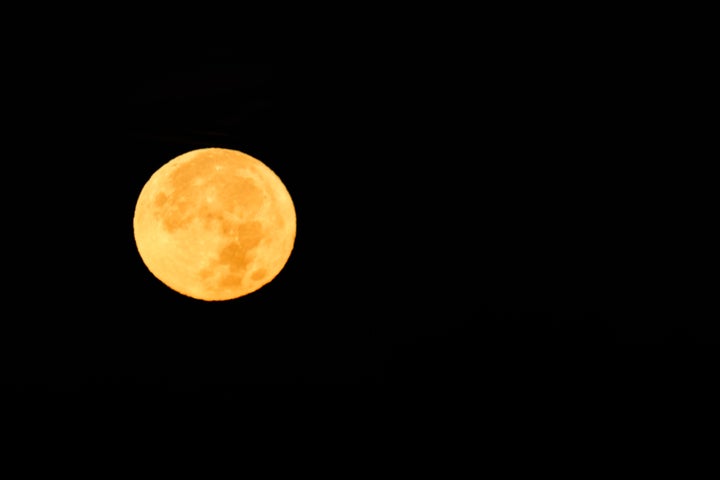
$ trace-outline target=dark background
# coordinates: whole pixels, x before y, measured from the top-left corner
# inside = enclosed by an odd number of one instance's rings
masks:
[[[6,160],[8,303],[4,318],[2,380],[16,387],[58,389],[151,388],[170,389],[239,388],[252,383],[479,383],[506,386],[552,382],[570,386],[587,378],[611,380],[695,374],[717,364],[717,331],[710,322],[680,314],[670,317],[654,285],[663,272],[647,229],[658,214],[639,188],[648,171],[636,163],[642,143],[654,141],[639,119],[655,104],[636,57],[605,56],[606,45],[531,42],[507,38],[464,61],[312,62],[249,63],[234,47],[192,48],[170,45],[127,51],[121,47],[75,61],[67,45],[21,61],[8,72],[5,96],[9,151]],[[187,150],[212,146],[238,149],[263,161],[281,177],[294,199],[298,220],[297,243],[288,264],[275,280],[249,297],[208,304],[177,295],[148,273],[135,249],[132,230],[133,207],[144,182],[158,167]]]

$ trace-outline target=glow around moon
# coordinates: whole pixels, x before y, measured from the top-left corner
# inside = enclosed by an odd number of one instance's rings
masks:
[[[293,249],[296,232],[296,214],[290,194],[278,176],[262,162],[240,151],[217,148],[205,148],[191,151],[172,159],[155,172],[144,186],[137,201],[133,222],[134,235],[139,254],[150,272],[170,288],[187,296],[206,301],[229,300],[254,292],[274,279],[284,267]]]

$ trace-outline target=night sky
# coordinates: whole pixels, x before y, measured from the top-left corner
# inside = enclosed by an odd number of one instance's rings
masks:
[[[589,66],[567,68],[569,56],[494,57],[488,54],[468,64],[427,62],[251,64],[231,48],[176,51],[169,47],[132,55],[107,55],[96,63],[43,63],[14,71],[5,98],[12,101],[8,137],[13,146],[6,183],[17,184],[5,193],[12,227],[5,231],[11,288],[4,319],[2,381],[19,388],[56,389],[158,388],[175,390],[234,389],[257,383],[510,383],[514,382],[571,384],[581,378],[624,378],[691,371],[717,364],[717,330],[702,322],[657,316],[647,280],[658,266],[645,256],[644,215],[636,200],[637,177],[619,152],[629,139],[619,126],[631,115],[616,105],[621,85],[597,78]],[[133,207],[143,184],[156,169],[182,152],[205,147],[235,148],[262,160],[280,176],[295,201],[298,223],[296,245],[288,264],[275,280],[250,296],[226,302],[200,302],[175,293],[149,274],[136,251],[132,230]]]

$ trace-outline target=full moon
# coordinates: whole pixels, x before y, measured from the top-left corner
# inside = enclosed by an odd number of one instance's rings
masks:
[[[180,294],[204,301],[218,301],[234,299],[256,291],[273,280],[285,266],[293,249],[296,232],[296,215],[292,198],[280,178],[264,163],[240,151],[221,148],[205,148],[187,152],[171,160],[156,171],[142,188],[136,204],[133,221],[134,237],[139,254],[149,271],[163,283]]]

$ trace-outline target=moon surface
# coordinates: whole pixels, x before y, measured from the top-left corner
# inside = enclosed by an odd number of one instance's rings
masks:
[[[262,162],[240,151],[221,148],[205,148],[187,152],[171,160],[156,171],[142,188],[136,204],[133,221],[134,236],[139,254],[150,272],[168,287],[182,294],[199,300],[212,301],[230,300],[252,293],[273,280],[285,266],[293,249],[296,232],[296,215],[292,198],[280,178]]]

